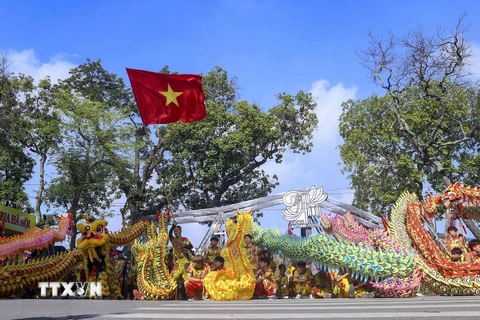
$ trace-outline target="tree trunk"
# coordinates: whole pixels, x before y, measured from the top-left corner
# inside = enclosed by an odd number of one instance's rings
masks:
[[[463,220],[463,221],[465,224],[470,230],[476,239],[480,239],[480,230],[476,224],[471,220]]]
[[[78,222],[79,218],[77,215],[77,211],[78,205],[80,199],[80,195],[76,192],[75,191],[74,196],[71,208],[70,207],[70,212],[72,216],[73,225],[72,226],[72,235],[70,243],[70,249],[72,249],[76,248],[76,238],[77,232],[76,223]]]
[[[130,211],[130,225],[132,225],[136,223],[139,218],[139,215],[138,208],[133,200],[131,198],[127,200],[128,204],[128,207]]]
[[[45,172],[45,165],[47,157],[46,154],[41,154],[40,161],[39,187],[36,197],[35,196],[36,202],[35,209],[36,219],[37,223],[42,219],[41,208],[43,201],[42,197],[45,186],[45,180],[44,176]]]
[[[76,248],[76,240],[77,230],[76,225],[77,224],[73,223],[72,228],[72,235],[70,241],[70,249],[72,250]]]
[[[449,187],[452,184],[451,181],[448,176],[445,175],[443,169],[440,169],[439,171],[442,175],[442,180],[445,186],[445,188]],[[445,237],[448,233],[448,231],[447,230],[449,226],[450,228],[451,223],[451,219],[449,215],[445,214],[445,222],[444,231]],[[435,166],[438,168],[438,165]]]

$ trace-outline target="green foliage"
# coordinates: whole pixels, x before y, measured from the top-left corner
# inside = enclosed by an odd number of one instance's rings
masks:
[[[278,104],[265,113],[258,105],[243,101],[237,99],[237,79],[228,77],[226,70],[217,67],[202,78],[206,98],[207,118],[201,121],[189,124],[179,123],[170,124],[161,129],[168,154],[162,164],[162,175],[165,180],[170,198],[174,206],[182,206],[187,209],[197,209],[211,207],[216,207],[265,196],[271,192],[278,183],[276,176],[270,177],[260,167],[268,161],[274,159],[277,163],[281,162],[285,151],[290,150],[296,153],[309,153],[312,146],[312,134],[318,123],[314,110],[316,105],[310,94],[301,91],[294,96],[287,94],[278,94]]]
[[[340,134],[344,140],[344,144],[340,146],[340,154],[345,166],[344,171],[353,172],[350,176],[355,190],[354,205],[376,212],[386,213],[401,193],[407,190],[421,194],[422,188],[421,182],[423,177],[422,173],[417,167],[405,142],[400,136],[394,113],[388,109],[389,97],[378,97],[375,95],[362,101],[349,101],[342,104],[343,110],[340,120]]]
[[[478,112],[478,101],[473,100],[468,89],[457,87],[444,102],[445,107],[441,107],[434,101],[430,100],[419,94],[417,88],[407,88],[400,97],[402,106],[397,115],[408,125],[409,131],[401,130],[399,125],[397,116],[390,106],[393,102],[390,96],[379,97],[373,96],[361,101],[348,101],[343,104],[343,112],[340,118],[340,133],[345,142],[339,149],[345,165],[344,171],[351,172],[352,186],[357,190],[354,201],[356,205],[378,212],[386,212],[403,191],[416,192],[421,198],[425,182],[430,184],[436,191],[442,191],[445,186],[443,180],[444,174],[452,179],[460,179],[475,182],[475,164],[478,159],[478,141],[472,131],[480,119]],[[432,126],[441,116],[441,111],[448,114],[438,127]],[[465,140],[465,132],[470,137]]]
[[[203,77],[208,116],[205,120],[189,124],[177,123],[164,126],[146,127],[138,122],[138,112],[131,92],[122,79],[104,69],[100,61],[89,60],[71,70],[68,78],[53,86],[48,77],[35,85],[31,77],[13,76],[5,72],[1,78],[0,115],[10,121],[2,127],[0,163],[8,179],[1,181],[0,198],[28,204],[22,185],[31,177],[34,161],[29,152],[39,155],[41,168],[48,164],[53,168],[54,175],[43,181],[44,172],[40,170],[40,187],[37,196],[37,215],[41,215],[40,208],[44,200],[49,210],[60,214],[71,213],[75,223],[86,213],[102,217],[109,214],[112,201],[122,196],[126,196],[125,217],[133,223],[144,213],[166,208],[168,201],[176,208],[195,209],[230,204],[267,195],[278,185],[277,177],[267,175],[261,166],[271,160],[280,163],[287,149],[300,154],[310,152],[312,145],[312,134],[318,123],[314,110],[316,106],[310,94],[301,91],[294,95],[279,94],[277,105],[267,111],[262,110],[258,105],[238,100],[237,79],[229,77],[226,71],[217,67]],[[170,73],[169,67],[164,67],[161,72]],[[158,185],[152,183],[156,176]],[[42,221],[42,225],[53,221]],[[158,168],[160,176],[155,174]]]
[[[43,202],[43,194],[45,186],[45,169],[48,158],[53,151],[53,148],[61,143],[62,138],[60,129],[61,121],[60,114],[54,104],[55,89],[51,82],[49,76],[39,81],[38,85],[31,87],[29,91],[23,93],[26,101],[28,101],[28,108],[24,108],[23,115],[18,121],[20,127],[24,128],[22,137],[20,139],[23,146],[27,148],[31,152],[36,154],[39,159],[38,164],[39,170],[38,174],[39,182],[35,203],[35,211],[37,219],[40,220],[42,216],[41,209]]]
[[[55,167],[57,171],[57,176],[52,178],[46,190],[47,203],[51,206],[60,207],[64,209],[61,213],[65,214],[66,211],[71,212],[76,222],[83,217],[77,213],[88,214],[101,217],[111,216],[110,206],[112,201],[111,196],[115,190],[112,184],[112,171],[103,163],[94,156],[90,156],[85,150],[76,151],[72,149],[64,153],[60,152],[55,157],[52,163]]]
[[[50,227],[54,226],[58,224],[58,220],[55,215],[47,214],[49,215],[43,215],[41,219],[37,222],[36,226],[41,228]]]
[[[61,208],[71,213],[75,223],[85,214],[91,214],[95,216],[104,217],[112,214],[110,209],[112,201],[118,197],[114,167],[116,159],[120,159],[122,155],[126,155],[133,132],[127,122],[128,117],[131,113],[131,105],[125,102],[129,95],[122,80],[104,70],[99,61],[95,62],[89,61],[72,70],[68,79],[60,82],[56,88],[54,97],[56,110],[61,114],[62,121],[61,130],[63,141],[56,148],[51,163],[55,168],[57,175],[52,178],[45,192],[48,205],[57,209]]]
[[[22,120],[25,108],[27,110],[31,102],[25,94],[33,89],[33,79],[22,75],[16,76],[8,72],[8,62],[4,56],[0,55],[0,154],[0,202],[5,204],[8,200],[10,206],[27,211],[31,211],[27,195],[24,189],[24,185],[32,176],[34,164],[34,160],[24,148],[21,141],[26,133],[28,128]]]
[[[340,154],[345,165],[344,171],[349,172],[355,192],[354,205],[377,212],[387,212],[400,194],[406,190],[417,193],[422,199],[424,187],[427,183],[438,193],[451,183],[451,179],[460,179],[466,182],[478,183],[478,171],[480,142],[477,128],[480,120],[479,91],[464,76],[470,53],[460,20],[454,31],[446,36],[440,31],[434,36],[426,36],[421,29],[398,41],[394,35],[387,39],[371,37],[372,41],[369,49],[363,53],[363,64],[369,69],[374,80],[387,92],[382,98],[375,95],[361,101],[349,101],[344,103],[339,128],[344,144],[340,146]]]
[[[0,181],[0,201],[4,202],[9,201],[11,207],[28,210],[29,204],[27,195],[25,192],[23,186],[30,178],[32,174],[34,164],[33,159],[27,156],[20,147],[4,146],[0,151],[1,152],[0,159],[0,171],[2,177]]]

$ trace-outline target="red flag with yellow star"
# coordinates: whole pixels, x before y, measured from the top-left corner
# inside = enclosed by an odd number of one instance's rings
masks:
[[[206,110],[204,102],[204,94],[202,86],[202,76],[198,75],[184,74],[164,74],[153,72],[126,68],[143,123],[146,125],[151,124],[165,124],[179,121],[186,122],[192,122],[204,119],[206,116]]]

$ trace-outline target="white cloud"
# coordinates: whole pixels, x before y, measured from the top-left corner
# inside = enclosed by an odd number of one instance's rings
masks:
[[[341,82],[332,87],[328,81],[322,79],[313,83],[310,91],[317,103],[316,113],[319,121],[319,128],[314,134],[314,147],[311,153],[304,155],[289,153],[285,155],[284,160],[280,165],[273,162],[266,163],[264,170],[271,175],[277,174],[280,183],[279,187],[275,189],[274,193],[313,186],[323,186],[326,190],[331,189],[348,187],[349,184],[345,176],[341,174],[338,164],[341,160],[336,146],[341,143],[341,138],[338,132],[338,121],[342,111],[341,104],[345,101],[356,98],[357,88],[353,86],[351,87],[345,87]],[[349,194],[342,196],[340,200],[351,200],[352,196]],[[340,192],[351,192],[347,188]],[[333,198],[339,198],[338,195]]]
[[[49,58],[48,62],[42,62],[37,58],[34,49],[30,49],[21,51],[12,50],[8,50],[6,55],[10,65],[9,70],[17,74],[21,73],[32,76],[37,82],[49,75],[53,83],[56,83],[60,79],[66,79],[69,75],[69,70],[77,66],[76,65],[68,61],[66,54],[57,54]]]
[[[307,180],[309,176],[315,174],[307,168],[299,155],[292,155],[288,154],[284,159],[284,161],[280,164],[276,164],[273,160],[266,163],[263,168],[265,172],[272,176],[275,174],[277,175],[280,183],[280,186],[275,189],[273,193],[278,193],[287,191],[291,189],[290,186],[297,181],[303,181]],[[307,187],[302,185],[298,187],[298,188]],[[294,189],[297,189],[295,186]]]
[[[312,84],[311,92],[317,104],[316,112],[319,122],[319,128],[314,137],[316,148],[320,148],[324,146],[330,146],[338,143],[340,137],[338,133],[338,121],[342,111],[341,104],[350,99],[355,99],[357,90],[356,87],[347,88],[341,83],[331,87],[328,81],[323,79],[317,81]]]

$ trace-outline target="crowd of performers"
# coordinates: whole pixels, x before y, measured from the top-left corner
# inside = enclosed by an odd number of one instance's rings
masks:
[[[252,299],[281,299],[285,298],[298,299],[305,298],[309,299],[322,298],[347,298],[374,297],[372,289],[368,283],[360,283],[347,273],[340,274],[332,271],[327,272],[313,268],[310,263],[303,261],[286,261],[279,258],[273,259],[271,254],[266,250],[261,250],[253,243],[251,234],[246,234],[244,238],[244,244],[256,281],[255,289]],[[220,270],[224,268],[224,260],[220,255],[222,249],[219,245],[219,239],[215,236],[211,237],[209,246],[202,256],[195,253],[192,244],[189,239],[183,236],[181,227],[174,223],[169,232],[171,247],[167,260],[168,269],[178,283],[174,299],[185,300],[209,299],[209,295],[203,284],[203,280],[209,272]],[[454,261],[458,263],[470,262],[480,258],[480,241],[476,239],[467,242],[464,236],[460,234],[457,228],[452,226],[447,229],[448,233],[446,238],[441,241],[447,255]],[[114,263],[122,290],[123,297],[127,299],[142,299],[141,293],[137,290],[136,281],[137,275],[135,263],[123,257],[114,249],[111,257]],[[88,277],[81,268],[76,268],[61,281],[74,282],[85,282]],[[25,261],[41,258],[37,251],[25,253],[24,257]],[[38,296],[38,290],[31,289],[23,297],[32,298]]]
[[[277,264],[267,250],[260,250],[253,242],[253,237],[247,233],[244,237],[245,249],[253,272],[256,278],[256,284],[252,299],[281,299],[288,298],[295,299],[308,298],[312,299],[337,297],[338,298],[373,297],[368,284],[361,284],[350,277],[348,273],[342,274],[320,271],[312,272],[311,264],[304,261],[291,261],[287,264],[281,263]],[[215,236],[211,237],[210,244],[203,255],[196,255],[193,250],[193,246],[189,239],[183,236],[181,227],[174,223],[169,232],[170,241],[172,246],[168,260],[171,273],[178,282],[176,299],[187,299],[192,300],[209,299],[209,295],[204,286],[203,281],[209,272],[218,271],[224,268],[224,258],[220,256],[222,249],[219,245],[219,239]],[[142,299],[141,294],[134,289],[134,295],[136,299]]]
[[[454,226],[447,227],[447,235],[442,241],[442,243],[445,247],[447,253],[454,262],[459,263],[465,263],[469,262],[480,261],[480,242],[478,239],[474,239],[467,242],[464,236],[459,233],[458,229]]]
[[[296,299],[307,298],[311,299],[322,298],[349,298],[370,297],[374,296],[373,290],[368,282],[362,283],[353,278],[347,273],[338,273],[331,271],[316,270],[307,261],[291,261],[277,264],[267,250],[260,250],[253,242],[253,237],[248,233],[244,238],[244,246],[257,281],[252,299],[280,299],[287,298]],[[203,285],[203,280],[209,272],[221,270],[223,266],[224,260],[220,255],[222,249],[219,245],[219,239],[214,236],[210,239],[210,244],[203,255],[194,255],[193,246],[188,238],[182,236],[182,228],[175,223],[170,230],[169,235],[172,246],[170,264],[173,273],[178,282],[178,287],[176,299],[208,299],[209,295]],[[452,260],[460,263],[480,259],[480,241],[475,239],[467,243],[465,238],[459,233],[457,227],[449,227],[447,236],[443,241]]]

